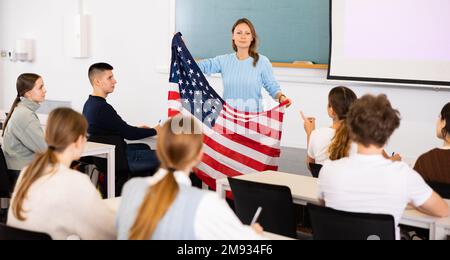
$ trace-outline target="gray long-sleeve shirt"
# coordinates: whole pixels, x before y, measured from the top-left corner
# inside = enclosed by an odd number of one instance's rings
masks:
[[[44,138],[44,132],[42,128],[38,117],[35,111],[39,108],[39,104],[22,97],[22,101],[18,105],[14,111],[5,130],[3,141],[3,150],[7,164],[9,170],[21,170],[32,162],[37,152],[43,152],[48,148]]]

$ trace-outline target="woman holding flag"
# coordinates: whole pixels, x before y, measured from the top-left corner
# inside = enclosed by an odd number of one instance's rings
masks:
[[[210,59],[201,61],[198,65],[204,74],[222,73],[224,88],[223,98],[228,104],[241,111],[252,112],[263,112],[261,88],[266,89],[270,96],[280,103],[288,101],[287,108],[293,103],[282,92],[280,87],[273,74],[272,66],[268,58],[258,53],[257,50],[259,40],[254,26],[248,19],[242,18],[236,22],[232,29],[232,43],[235,53],[220,56]]]

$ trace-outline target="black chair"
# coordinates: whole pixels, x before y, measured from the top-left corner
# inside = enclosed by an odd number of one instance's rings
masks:
[[[318,178],[321,170],[323,166],[324,165],[312,163],[309,163],[311,173],[314,178]]]
[[[442,197],[446,199],[450,199],[450,184],[445,183],[433,182],[427,182],[430,187],[437,193]]]
[[[8,171],[6,162],[1,145],[0,147],[0,198],[10,198],[10,197],[12,190],[10,182],[9,171]]]
[[[128,164],[127,153],[127,144],[122,137],[118,136],[110,136],[92,135],[89,137],[89,141],[99,143],[114,145],[115,147],[115,178],[116,182],[115,184],[116,196],[120,196],[122,189],[123,185],[132,177],[141,177],[150,176],[154,174],[158,168],[152,169],[148,172],[131,172]],[[94,157],[86,157],[81,160],[84,162],[91,163],[95,164],[99,171],[107,174],[107,163],[106,159]],[[146,148],[150,149],[147,145],[143,144],[134,144],[137,146],[142,146],[142,148]]]
[[[52,240],[52,239],[48,234],[30,231],[15,228],[0,224],[0,240]]]
[[[395,227],[395,221],[393,216],[376,214],[355,213],[340,211],[325,207],[308,204],[307,208],[310,215],[310,219],[312,226],[314,240],[396,240]]]
[[[296,228],[297,226],[297,217],[290,189],[285,186],[272,185],[245,181],[233,178],[228,178],[234,198],[234,202],[236,213],[240,220],[245,224],[250,224],[259,206],[262,207],[262,212],[257,222],[267,231],[289,237],[297,238]]]

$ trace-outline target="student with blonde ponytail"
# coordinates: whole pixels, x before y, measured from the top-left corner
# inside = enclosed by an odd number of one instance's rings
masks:
[[[122,200],[118,215],[118,238],[122,240],[163,240],[244,239],[261,239],[257,232],[262,233],[260,225],[255,225],[253,229],[242,224],[229,207],[225,201],[221,199],[213,192],[205,191],[192,187],[189,177],[191,170],[202,159],[203,136],[194,132],[198,128],[193,119],[178,116],[168,121],[163,127],[158,138],[157,151],[158,158],[161,162],[161,168],[153,177],[132,179],[124,187]]]
[[[68,108],[61,108],[53,111],[49,116],[45,138],[48,144],[48,149],[43,153],[38,155],[32,163],[22,171],[13,194],[11,209],[8,214],[8,225],[23,229],[47,233],[54,239],[66,239],[71,236],[76,236],[82,239],[115,239],[114,213],[102,200],[99,194],[86,175],[69,168],[72,162],[80,158],[86,144],[87,122],[82,115]]]
[[[353,145],[353,150],[346,122],[347,114],[351,106],[357,98],[356,94],[351,89],[342,86],[331,89],[328,98],[328,115],[334,121],[331,127],[315,129],[315,118],[307,118],[302,114],[304,122],[305,130],[307,134],[308,142],[308,155],[307,162],[310,163],[322,164],[327,160],[337,160],[349,156],[352,149],[352,153],[356,153],[356,145]]]
[[[17,80],[17,95],[5,122],[3,134],[3,150],[8,168],[13,171],[19,172],[34,159],[35,153],[44,151],[47,147],[44,138],[44,133],[36,112],[45,98],[46,91],[42,77],[36,74],[27,73],[19,76]]]

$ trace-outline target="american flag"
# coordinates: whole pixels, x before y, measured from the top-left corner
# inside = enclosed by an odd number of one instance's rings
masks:
[[[187,116],[193,116],[201,123],[204,136],[204,156],[201,163],[194,170],[198,177],[211,188],[215,189],[217,179],[270,170],[277,171],[280,154],[280,142],[282,134],[282,126],[286,102],[268,111],[257,113],[239,111],[228,105],[214,90],[210,85],[183,42],[180,32],[174,36],[172,43],[172,54],[170,78],[169,101],[169,118],[181,113]]]

